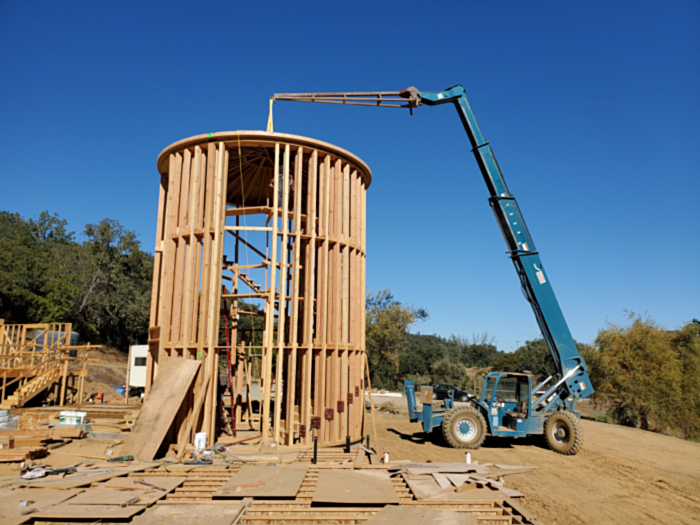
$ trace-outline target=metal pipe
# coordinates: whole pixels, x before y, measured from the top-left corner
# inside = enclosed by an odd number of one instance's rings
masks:
[[[552,379],[553,376],[551,375],[548,377],[534,388],[533,392],[535,392],[535,393],[539,390]]]
[[[533,404],[532,407],[533,410],[546,399],[563,383],[568,379],[573,376],[576,371],[582,366],[578,365],[571,370],[560,380],[554,385]]]

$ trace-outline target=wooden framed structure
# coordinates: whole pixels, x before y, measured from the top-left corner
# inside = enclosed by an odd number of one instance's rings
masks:
[[[158,361],[167,355],[203,361],[197,379],[174,424],[169,441],[182,445],[191,442],[193,432],[207,432],[210,444],[214,442],[221,403],[219,388],[225,356],[231,364],[229,373],[231,425],[259,431],[263,440],[273,439],[280,444],[310,444],[315,434],[321,445],[360,440],[363,434],[365,349],[365,275],[366,191],[371,181],[371,171],[361,159],[337,146],[300,136],[242,130],[195,136],[170,145],[157,158],[161,179],[149,337],[146,393],[158,371]]]
[[[46,394],[50,401],[60,405],[82,402],[89,352],[100,347],[88,345],[71,345],[72,323],[6,324],[0,318],[0,408],[20,407],[41,394]]]

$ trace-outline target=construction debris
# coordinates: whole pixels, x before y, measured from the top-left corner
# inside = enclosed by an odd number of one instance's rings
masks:
[[[348,452],[340,448],[327,448],[316,451],[317,464],[312,464],[313,450],[292,451],[283,446],[274,456],[241,451],[242,445],[205,456],[210,461],[188,466],[174,458],[123,466],[105,461],[80,464],[66,468],[61,477],[50,475],[51,467],[46,467],[46,477],[34,480],[17,479],[0,491],[0,502],[15,502],[8,507],[17,508],[12,523],[23,523],[16,520],[57,521],[69,524],[92,520],[172,524],[202,521],[212,524],[226,523],[238,518],[242,524],[298,522],[329,523],[410,523],[414,522],[467,524],[487,522],[533,524],[533,520],[523,515],[524,509],[514,503],[496,478],[503,472],[522,472],[530,467],[510,468],[506,465],[446,463],[410,463],[369,464],[370,455],[362,448]],[[42,495],[48,489],[51,494],[64,494],[48,500],[52,503],[37,505],[38,499],[30,495]],[[19,501],[27,502],[26,506],[19,508]]]

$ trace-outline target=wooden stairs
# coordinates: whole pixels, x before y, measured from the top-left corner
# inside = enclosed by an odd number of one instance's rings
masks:
[[[21,406],[54,384],[61,375],[61,367],[54,367],[44,371],[31,379],[15,391],[12,395],[8,396],[2,404],[0,404],[0,409],[10,409],[14,406]]]

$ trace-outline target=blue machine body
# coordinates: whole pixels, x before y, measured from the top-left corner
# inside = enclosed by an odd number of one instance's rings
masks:
[[[586,371],[587,367],[576,346],[534,243],[515,198],[508,188],[489,143],[484,139],[461,84],[440,92],[407,92],[425,105],[454,104],[471,144],[474,155],[490,194],[489,202],[496,217],[526,297],[532,308],[543,336],[552,354],[560,379],[543,391],[551,377],[533,388],[531,376],[523,374],[489,373],[485,379],[484,387],[479,398],[470,401],[481,413],[486,421],[489,433],[494,436],[523,437],[534,434],[542,434],[547,416],[557,410],[567,410],[580,417],[576,409],[576,401],[589,396],[594,392]],[[404,382],[404,392],[407,396],[411,420],[422,423],[424,430],[429,431],[439,426],[453,406],[445,402],[445,409],[433,409],[432,404],[425,403],[421,412],[417,411],[415,387],[410,379]],[[466,434],[469,429],[461,429]]]

